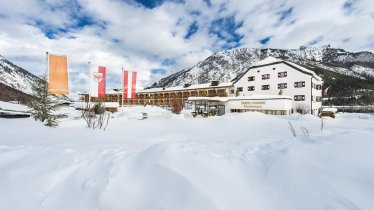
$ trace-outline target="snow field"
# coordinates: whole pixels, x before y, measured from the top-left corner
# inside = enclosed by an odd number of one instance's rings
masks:
[[[202,118],[193,119],[173,115],[161,109],[149,107],[126,108],[113,116],[106,131],[84,129],[84,122],[75,118],[62,119],[58,129],[48,128],[30,119],[0,120],[0,209],[144,209],[200,209],[204,210],[235,209],[292,209],[372,209],[374,205],[374,166],[373,162],[374,142],[374,118],[368,114],[338,115],[335,120],[326,119],[324,131],[320,131],[320,119],[312,116],[293,115],[289,116],[271,116],[258,113],[228,114],[222,117]],[[137,120],[127,116],[141,112],[149,113],[149,119]],[[288,120],[295,126],[298,136],[294,138],[289,130]],[[302,135],[301,126],[310,129],[310,135]]]

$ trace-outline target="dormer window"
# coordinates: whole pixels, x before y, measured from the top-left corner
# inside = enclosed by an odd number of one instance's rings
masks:
[[[305,101],[305,95],[295,95],[294,97],[294,101]]]
[[[287,83],[279,83],[278,85],[278,89],[286,89],[287,87]]]
[[[270,74],[263,74],[262,76],[262,80],[270,79]]]
[[[294,85],[295,88],[298,88],[305,87],[305,81],[298,81],[300,82],[295,82]]]
[[[262,90],[269,90],[270,89],[270,85],[262,85]]]
[[[278,74],[278,78],[288,77],[287,76],[287,72],[279,72]]]

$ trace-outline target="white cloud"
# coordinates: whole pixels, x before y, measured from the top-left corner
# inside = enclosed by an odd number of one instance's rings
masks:
[[[108,67],[110,81],[107,87],[119,87],[120,83],[121,67],[139,71],[139,88],[143,87],[152,80],[151,69],[164,69],[171,72],[190,67],[226,45],[227,41],[219,38],[209,30],[213,21],[223,17],[234,16],[236,22],[244,23],[234,31],[243,37],[240,41],[240,47],[263,47],[258,41],[266,37],[272,37],[265,47],[296,48],[319,38],[319,45],[326,44],[356,51],[374,49],[374,31],[371,27],[374,23],[374,3],[370,0],[362,0],[354,1],[351,8],[343,9],[346,1],[338,0],[331,1],[273,0],[264,1],[260,0],[247,1],[237,0],[210,0],[210,7],[204,0],[192,0],[181,3],[167,2],[153,9],[142,7],[138,4],[115,0],[102,0],[93,2],[88,0],[49,0],[45,1],[31,0],[27,1],[15,0],[9,1],[1,0],[0,5],[0,54],[35,74],[39,74],[45,70],[45,51],[68,55],[71,74],[75,78],[71,78],[73,91],[82,91],[86,89],[83,83],[87,81],[87,62],[92,61]],[[96,23],[79,28],[75,27],[79,21],[78,17],[87,16]],[[190,26],[195,21],[199,29],[188,39],[184,39]],[[280,22],[280,12],[284,11],[292,7],[291,15]],[[171,59],[176,62],[168,66],[163,64],[164,59]],[[54,39],[47,38],[45,32],[54,33]]]

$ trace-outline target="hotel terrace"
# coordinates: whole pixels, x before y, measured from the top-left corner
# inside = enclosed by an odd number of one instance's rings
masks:
[[[179,100],[180,103],[184,104],[189,97],[227,97],[229,94],[229,88],[232,87],[232,83],[219,83],[213,80],[213,82],[206,84],[191,85],[187,84],[183,86],[172,87],[168,88],[156,88],[141,90],[138,91],[136,95],[136,99],[123,99],[123,105],[151,105],[163,107],[170,107],[174,100]],[[106,93],[106,98],[102,99],[105,102],[118,102],[121,107],[122,103],[122,90],[114,89],[114,90]],[[88,95],[84,93],[85,101],[88,101]],[[91,102],[98,99],[94,97],[91,97]]]

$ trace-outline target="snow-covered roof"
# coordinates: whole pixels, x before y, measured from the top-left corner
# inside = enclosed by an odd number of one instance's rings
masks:
[[[249,70],[267,65],[271,65],[277,63],[284,63],[300,71],[311,75],[315,78],[320,81],[322,81],[322,78],[318,76],[315,72],[297,64],[289,61],[286,61],[269,56],[269,57],[266,58],[256,63],[245,72],[239,76],[237,78],[233,79],[234,83],[242,78]]]
[[[119,103],[117,102],[105,102],[103,103],[105,107],[110,108],[117,108],[119,107]],[[74,108],[82,108],[86,106],[88,104],[85,102],[75,102],[74,104]],[[94,105],[96,104],[93,102],[90,103],[92,107]]]
[[[266,65],[269,64],[278,62],[282,62],[283,60],[278,59],[271,56],[270,56],[266,58],[261,60],[254,64],[254,66]]]
[[[323,107],[322,112],[331,112],[336,113],[338,111],[337,108],[327,107],[328,108],[324,108]]]
[[[228,101],[228,97],[188,97],[188,100],[191,101],[215,101],[226,102]]]
[[[226,102],[232,100],[266,100],[279,99],[283,99],[292,100],[292,98],[291,96],[279,95],[253,95],[249,96],[245,96],[229,97],[188,97],[188,100],[191,101],[217,101]]]
[[[228,87],[232,86],[233,83],[231,82],[226,82],[224,83],[219,83],[218,85],[214,86],[211,85],[211,83],[199,84],[193,85],[187,86],[189,87],[180,86],[164,88],[154,88],[142,90],[139,90],[136,92],[141,93],[160,92],[177,91],[181,91],[195,89],[214,88],[224,87]]]
[[[286,63],[290,64],[290,65],[302,70],[309,73],[313,75],[313,78],[314,76],[317,80],[321,81],[323,79],[316,74],[315,73],[315,72],[304,67],[292,62],[288,61],[283,61]]]
[[[252,95],[248,96],[241,96],[233,97],[229,97],[229,100],[260,100],[277,99],[290,99],[290,100],[294,99],[290,96],[284,95]]]
[[[8,110],[17,111],[26,112],[30,111],[30,108],[24,105],[10,102],[6,102],[0,101],[0,110]]]

